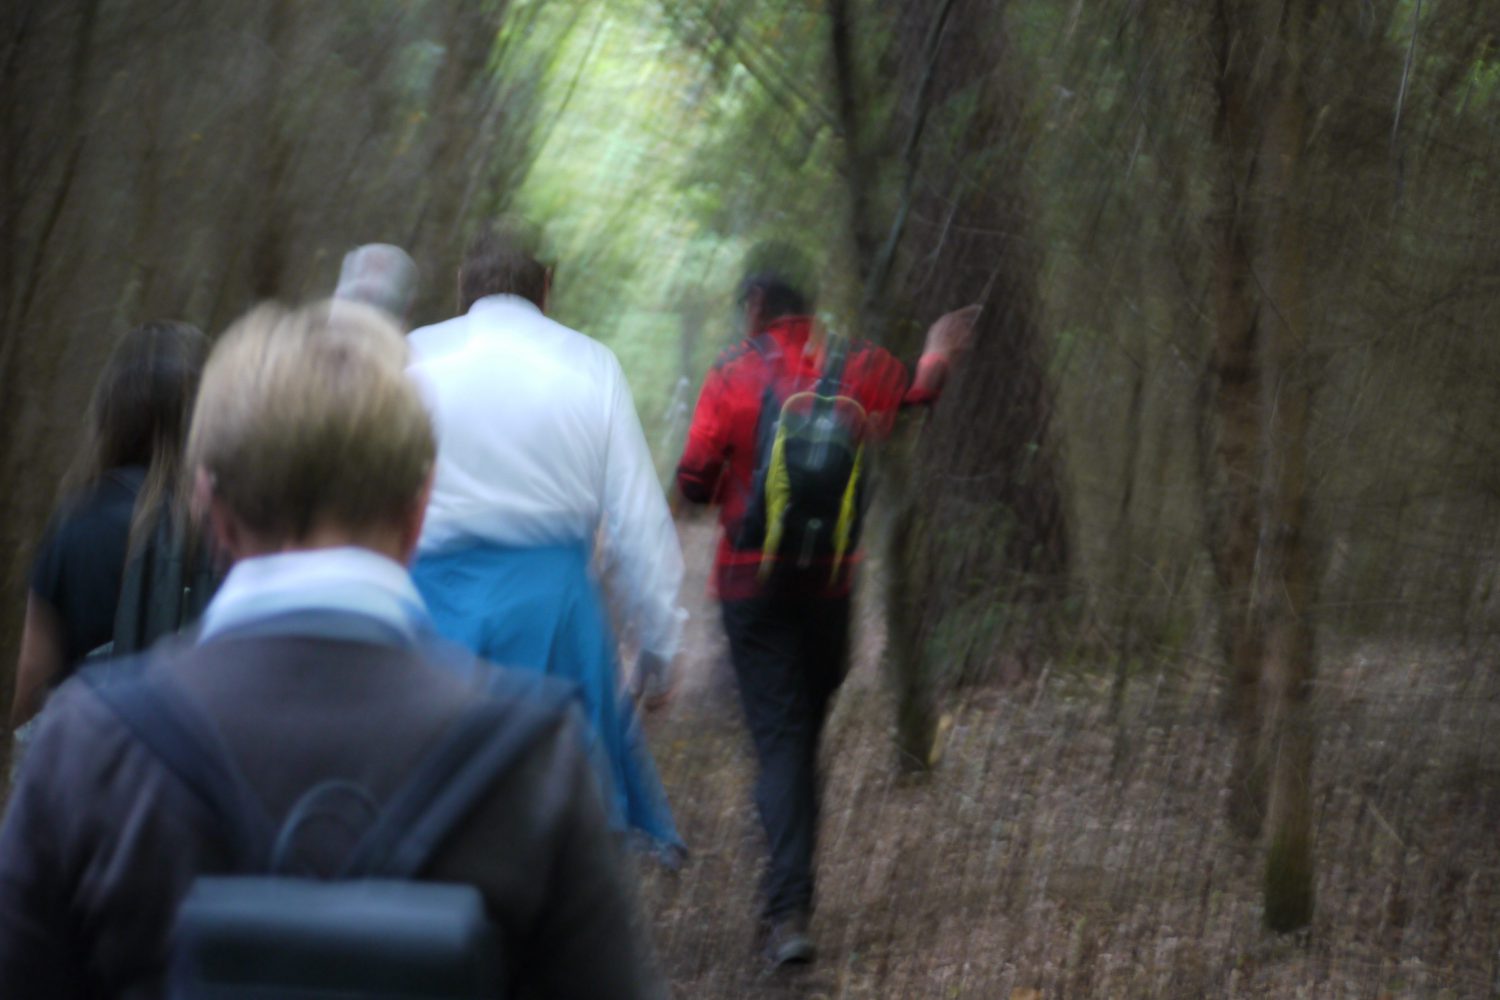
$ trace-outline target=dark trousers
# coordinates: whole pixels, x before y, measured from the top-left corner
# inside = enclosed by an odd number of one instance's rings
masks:
[[[775,920],[797,911],[810,912],[813,900],[813,867],[821,790],[817,762],[820,738],[833,695],[847,670],[850,597],[815,598],[772,595],[722,602],[722,616],[747,725],[752,737],[759,767],[754,796],[768,843],[770,859],[765,888],[765,917]]]

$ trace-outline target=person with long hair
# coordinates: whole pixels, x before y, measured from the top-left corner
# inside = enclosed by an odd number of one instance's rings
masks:
[[[115,642],[128,566],[135,561],[134,587],[140,591],[141,573],[162,562],[158,550],[164,540],[182,537],[176,497],[181,479],[181,456],[200,376],[208,351],[207,337],[193,325],[171,321],[152,321],[132,329],[117,343],[93,392],[82,447],[62,484],[62,498],[35,557],[30,578],[11,720],[13,728],[23,725],[39,711],[49,692],[90,654]],[[132,648],[147,645],[160,625],[144,625],[134,612],[127,616]]]

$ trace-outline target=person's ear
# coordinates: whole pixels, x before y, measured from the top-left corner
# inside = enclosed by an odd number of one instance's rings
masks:
[[[261,554],[259,541],[242,520],[217,493],[213,475],[200,466],[194,474],[193,488],[190,504],[190,513],[194,520],[206,528],[217,548],[232,563],[241,559]]]
[[[255,554],[254,547],[249,533],[238,517],[221,498],[215,496],[210,499],[208,509],[208,520],[212,530],[213,537],[220,551],[228,555],[232,563]]]
[[[435,465],[428,473],[416,499],[403,517],[400,540],[400,562],[409,566],[413,560],[425,520],[425,515],[434,485],[435,477]]]

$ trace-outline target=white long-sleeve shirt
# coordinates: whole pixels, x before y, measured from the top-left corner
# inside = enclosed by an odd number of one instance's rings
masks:
[[[669,660],[676,652],[685,615],[677,603],[684,568],[678,539],[624,375],[613,352],[607,346],[545,317],[530,301],[502,294],[478,300],[466,315],[413,331],[408,338],[412,359],[409,371],[425,395],[439,441],[435,481],[419,546],[420,553],[448,551],[475,540],[521,546],[579,543],[590,546],[600,537],[618,591],[611,595],[636,629],[641,648]]]

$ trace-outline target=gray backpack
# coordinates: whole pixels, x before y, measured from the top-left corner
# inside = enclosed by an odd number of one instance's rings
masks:
[[[179,908],[173,933],[167,996],[184,1000],[321,1000],[363,998],[493,998],[507,995],[500,934],[488,917],[482,896],[474,886],[416,880],[445,838],[471,813],[520,753],[561,722],[571,696],[567,688],[529,688],[526,697],[481,700],[458,719],[383,807],[358,785],[342,781],[323,782],[302,795],[279,830],[274,830],[211,723],[173,686],[155,679],[91,677],[99,696],[146,747],[213,810],[231,848],[237,874],[198,877]],[[331,849],[303,833],[319,827],[358,831]]]

